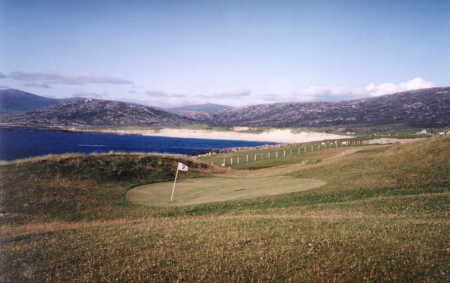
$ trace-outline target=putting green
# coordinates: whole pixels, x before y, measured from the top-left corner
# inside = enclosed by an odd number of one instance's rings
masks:
[[[308,190],[319,187],[325,184],[323,181],[314,179],[301,179],[288,176],[272,176],[268,177],[243,177],[239,178],[233,177],[219,177],[187,179],[177,183],[174,196],[174,200],[170,203],[170,197],[173,183],[169,182],[145,185],[134,188],[127,193],[127,199],[133,203],[151,206],[168,206],[166,205],[181,206],[222,201],[244,199],[249,199],[263,196],[267,196]]]

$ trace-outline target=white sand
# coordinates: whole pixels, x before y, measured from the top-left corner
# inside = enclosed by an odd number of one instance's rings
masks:
[[[349,136],[331,134],[316,132],[305,132],[293,133],[291,129],[275,129],[267,130],[261,133],[251,133],[232,131],[197,130],[189,129],[179,129],[166,128],[159,130],[146,130],[142,129],[138,130],[100,130],[95,132],[103,132],[121,134],[134,134],[146,136],[157,136],[183,138],[191,138],[223,140],[232,140],[251,141],[285,143],[299,143],[317,141],[331,139],[340,139],[349,138]]]

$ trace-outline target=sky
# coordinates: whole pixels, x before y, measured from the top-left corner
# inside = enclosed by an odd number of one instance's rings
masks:
[[[450,85],[450,0],[376,0],[310,0],[271,0],[238,1],[234,0],[126,0],[0,0],[0,88],[14,88],[45,96],[58,98],[79,97],[119,100],[161,107],[168,107],[204,103],[213,103],[241,106],[263,103],[286,102],[336,101],[376,96],[413,89]]]

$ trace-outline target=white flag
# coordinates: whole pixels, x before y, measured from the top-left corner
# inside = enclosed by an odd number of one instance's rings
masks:
[[[184,171],[188,171],[188,168],[190,168],[186,165],[180,162],[178,162],[178,165],[177,170]]]

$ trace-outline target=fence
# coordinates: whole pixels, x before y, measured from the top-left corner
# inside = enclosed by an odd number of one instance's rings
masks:
[[[352,146],[358,146],[363,144],[363,140],[359,139],[342,139],[338,140],[331,140],[319,142],[299,144],[292,144],[281,148],[271,149],[263,149],[252,151],[233,152],[220,154],[215,156],[214,154],[210,153],[203,159],[211,165],[226,167],[232,167],[244,164],[247,164],[265,160],[285,160],[294,156],[298,156],[305,153],[318,151],[326,149],[335,149],[339,147]]]

